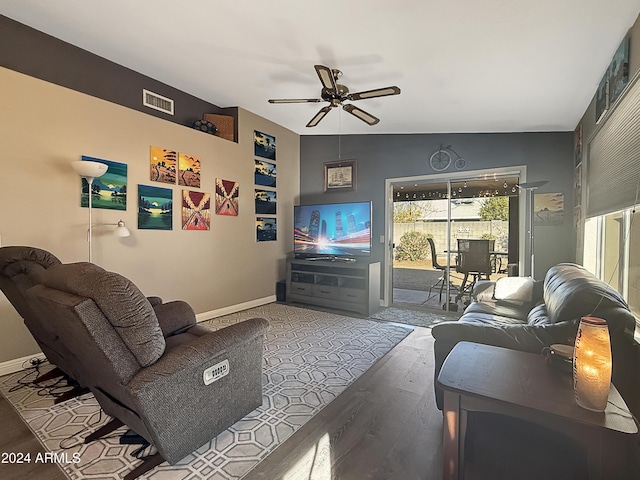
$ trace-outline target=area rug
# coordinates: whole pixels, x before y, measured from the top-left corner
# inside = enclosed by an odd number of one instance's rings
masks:
[[[457,321],[460,317],[462,313],[452,312],[431,312],[423,310],[408,308],[404,308],[388,307],[378,312],[370,317],[371,319],[399,323],[428,328],[445,321]]]
[[[203,324],[215,330],[251,317],[265,317],[270,323],[265,340],[263,366],[263,403],[260,407],[174,466],[164,463],[140,478],[149,479],[204,479],[221,480],[240,479],[271,452],[343,391],[413,330],[405,326],[317,311],[274,303],[208,321]],[[119,444],[119,437],[125,431],[124,427],[106,438],[84,445],[82,439],[107,421],[91,393],[55,406],[51,397],[38,396],[38,390],[28,387],[14,388],[25,373],[21,372],[0,378],[0,391],[14,407],[47,450],[58,454],[56,462],[70,479],[120,479],[141,462],[130,455],[139,446]]]

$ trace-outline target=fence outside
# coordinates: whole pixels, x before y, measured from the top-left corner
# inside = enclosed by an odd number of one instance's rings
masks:
[[[450,249],[454,250],[457,249],[457,239],[480,239],[487,235],[491,235],[491,238],[495,238],[495,249],[501,251],[508,251],[508,221],[498,220],[492,220],[490,221],[456,221],[451,223],[451,240]],[[410,231],[417,231],[433,237],[437,251],[439,254],[446,250],[447,222],[414,222],[412,223],[394,223],[393,228],[393,241],[396,247],[400,245],[400,240],[403,234]]]

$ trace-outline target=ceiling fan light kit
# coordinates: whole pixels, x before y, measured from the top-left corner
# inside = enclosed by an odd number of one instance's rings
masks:
[[[305,127],[313,127],[317,125],[332,108],[340,106],[346,111],[369,125],[374,125],[379,123],[380,119],[353,105],[344,103],[346,101],[355,101],[360,100],[400,94],[401,90],[396,86],[392,86],[359,92],[353,94],[349,93],[349,89],[344,85],[338,84],[337,81],[342,75],[342,71],[335,69],[331,69],[323,65],[315,65],[314,67],[322,85],[321,98],[297,99],[269,99],[268,102],[274,104],[299,103],[316,103],[324,101],[329,102],[329,106],[323,107],[308,123]]]

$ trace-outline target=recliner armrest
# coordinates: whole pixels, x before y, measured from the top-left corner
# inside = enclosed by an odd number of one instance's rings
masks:
[[[154,307],[163,303],[163,301],[161,297],[155,296],[148,296],[150,297],[146,297],[152,306],[153,307]]]
[[[203,370],[210,365],[212,359],[228,355],[228,351],[240,344],[254,338],[259,335],[263,335],[269,325],[267,320],[260,318],[252,318],[206,334],[166,352],[157,362],[140,370],[128,385],[133,391],[145,385],[150,385],[160,380],[165,380],[174,375],[186,375],[185,370]]]
[[[196,324],[196,320],[195,313],[190,305],[183,301],[173,301],[154,305],[152,304],[159,323],[160,327],[165,338]]]

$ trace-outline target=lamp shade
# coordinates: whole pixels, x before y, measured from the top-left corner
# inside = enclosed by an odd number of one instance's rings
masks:
[[[117,223],[117,228],[115,229],[114,234],[118,237],[129,237],[131,234],[129,230],[125,225],[125,221],[121,220]]]
[[[103,163],[91,161],[72,161],[72,167],[81,177],[94,179],[99,177],[106,173],[108,166]]]
[[[593,317],[582,317],[578,330],[574,349],[573,364],[573,374],[575,398],[578,405],[586,409],[594,411],[604,411],[606,407],[610,388],[612,364],[610,340],[608,328],[606,321],[602,319]]]

